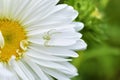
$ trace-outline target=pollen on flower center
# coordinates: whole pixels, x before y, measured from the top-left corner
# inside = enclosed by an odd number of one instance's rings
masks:
[[[28,46],[26,34],[24,29],[22,25],[17,21],[15,21],[7,19],[0,19],[0,62],[7,62],[12,58],[10,57],[15,56],[17,60],[18,59],[24,54],[22,53],[26,50],[27,44]]]

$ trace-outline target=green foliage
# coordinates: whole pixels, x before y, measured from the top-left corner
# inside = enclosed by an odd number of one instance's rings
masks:
[[[106,18],[110,19],[109,20],[109,23],[112,24],[119,24],[120,26],[120,0],[110,0],[108,5],[106,9]]]
[[[120,60],[120,53],[119,55],[120,51],[119,50],[113,47],[112,48],[108,46],[104,45],[102,47],[98,47],[94,49],[96,50],[92,50],[86,51],[83,55],[82,53],[80,60],[81,58],[81,62],[80,65],[81,65],[79,69],[80,69],[80,74],[81,72],[80,76],[81,74],[80,80],[119,80],[120,78],[119,74],[120,72],[120,67],[119,69],[120,63],[119,64]]]
[[[71,80],[120,80],[120,35],[120,9],[119,11],[120,4],[120,0],[61,0],[60,4],[61,3],[65,3],[74,7],[79,13],[79,15],[76,20],[77,21],[83,22],[85,26],[83,30],[82,29],[83,39],[87,42],[88,46],[88,49],[85,51],[84,52],[78,51],[80,57],[76,59],[74,59],[72,63],[78,68],[79,76],[76,77]]]
[[[88,46],[88,48],[86,51],[82,52],[78,51],[78,52],[80,55],[80,57],[76,59],[74,59],[72,63],[78,68],[79,76],[76,77],[71,80],[120,80],[120,21],[120,9],[119,11],[120,5],[120,0],[61,0],[60,4],[61,3],[65,3],[74,7],[79,13],[79,15],[76,20],[77,21],[83,22],[85,26],[83,30],[81,31],[83,35],[83,39],[87,42]]]

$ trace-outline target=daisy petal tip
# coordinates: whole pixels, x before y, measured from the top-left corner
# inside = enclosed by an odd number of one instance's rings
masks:
[[[80,56],[76,53],[76,55],[75,53],[73,57],[75,57],[75,58]]]
[[[76,19],[79,14],[80,13],[71,6],[67,5],[64,6],[67,6],[67,10],[70,11],[71,15],[72,13],[71,18],[72,20]]]
[[[84,28],[84,24],[80,22],[76,22],[74,23],[75,25],[75,30],[78,31],[82,30]]]
[[[82,40],[81,44],[82,46],[82,50],[86,50],[88,45],[87,44],[86,42]]]

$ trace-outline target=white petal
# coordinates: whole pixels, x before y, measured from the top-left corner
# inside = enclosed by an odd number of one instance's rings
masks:
[[[44,67],[52,69],[61,70],[58,72],[67,73],[68,72],[70,74],[66,74],[67,76],[72,77],[77,75],[77,71],[75,67],[74,67],[70,64],[69,64],[66,62],[58,62],[56,63],[54,62],[41,60],[39,61],[35,59],[31,59],[33,62],[41,66],[42,67]],[[62,72],[62,70],[63,70],[63,71]]]
[[[75,46],[74,44],[74,49],[76,45],[76,49],[77,50],[85,50],[87,48],[87,44],[81,39],[77,41],[77,42]]]
[[[31,38],[37,37],[42,38],[45,33],[53,33],[51,34],[55,33],[53,34],[60,33],[65,33],[63,32],[72,33],[76,33],[75,29],[74,28],[75,25],[72,25],[70,24],[68,25],[59,26],[55,28],[50,27],[52,28],[50,28],[48,26],[48,30],[47,28],[43,29],[40,27],[37,29],[35,29],[28,31],[27,35],[30,39]],[[66,26],[67,26],[67,27],[66,28]]]
[[[28,11],[26,8],[26,14],[24,13],[26,15],[23,15],[23,19],[22,20],[24,21],[24,25],[32,25],[37,24],[35,23],[39,21],[40,23],[40,19],[46,15],[48,14],[46,13],[49,13],[55,6],[58,2],[60,0],[51,0],[53,1],[46,0],[42,1],[44,0],[33,0],[33,1],[32,5],[28,6]],[[34,3],[34,7],[33,5]]]
[[[53,46],[67,46],[75,44],[77,42],[73,39],[52,39],[54,40],[50,40],[47,45],[50,46],[48,45]]]
[[[13,73],[11,72],[7,69],[6,69],[5,65],[4,67],[2,63],[0,63],[0,80],[9,80],[7,79],[13,80],[11,79],[15,80],[14,77]]]
[[[67,68],[66,67],[55,62],[50,61],[46,61],[42,60],[38,61],[37,59],[33,58],[31,58],[31,61],[41,66],[42,66],[55,69],[60,69],[67,70]]]
[[[62,22],[63,23],[68,22],[66,23],[70,22],[69,23],[71,22],[77,17],[78,13],[77,11],[72,8],[74,7],[64,5],[58,5],[56,8],[56,10],[58,10],[57,7],[61,7],[62,6],[63,8],[63,9],[56,12],[55,12],[44,19],[39,23],[43,23],[46,24],[44,22],[54,23],[52,22],[56,21],[54,22],[58,21],[59,23]],[[54,8],[53,10],[55,10]]]
[[[44,54],[53,55],[57,56],[70,57],[78,57],[78,54],[75,52],[74,51],[62,48],[52,47],[47,47],[36,45],[31,45],[31,47],[29,47],[29,48],[37,51]]]
[[[70,30],[76,26],[75,24],[62,24],[64,23],[60,24],[55,24],[57,23],[54,24],[42,25],[42,24],[34,26],[27,27],[26,30],[28,30],[28,36],[42,33],[47,31],[54,30],[58,31],[62,30],[60,31],[65,30]],[[47,22],[45,23],[47,24]],[[74,31],[75,31],[75,30],[74,29]]]
[[[12,65],[13,69],[20,78],[24,80],[29,80],[22,69],[20,67],[18,64],[18,62],[16,62],[14,58],[13,58],[10,63]]]
[[[43,69],[45,72],[46,73],[54,77],[58,80],[70,80],[69,77],[68,77],[64,74],[52,69],[43,68]]]
[[[35,80],[34,76],[31,74],[31,73],[22,62],[18,62],[18,64],[21,69],[27,77],[29,80]]]
[[[9,2],[11,2],[11,5],[9,7],[9,11],[10,9],[9,14],[10,14],[12,19],[16,20],[20,20],[21,22],[21,18],[22,16],[23,18],[22,13],[26,11],[25,8],[26,10],[28,3],[29,5],[30,0],[24,0],[26,1],[22,0],[14,0]]]
[[[39,52],[31,49],[32,50],[28,50],[25,54],[26,54],[30,57],[40,60],[50,61],[61,62],[67,61],[71,61],[71,59],[65,59],[63,58],[50,55],[49,55],[42,53]]]
[[[20,19],[20,20],[23,19],[24,15],[26,15],[28,10],[32,7],[35,6],[37,2],[40,2],[41,0],[26,0],[24,1],[24,0],[19,0],[19,1],[18,0],[14,0],[19,2],[16,2],[16,4],[13,4],[16,5],[16,8],[13,9],[13,14],[14,14],[14,17],[17,17],[18,19]],[[36,3],[35,2],[36,1]],[[35,4],[33,5],[33,4]],[[30,7],[30,6],[32,6]],[[29,8],[29,9],[28,8]],[[18,9],[18,10],[17,10]],[[17,11],[17,12],[16,12]]]
[[[60,48],[64,48],[74,50],[85,50],[87,48],[87,44],[81,39],[79,40],[73,45],[64,47],[60,47]]]
[[[4,0],[0,0],[0,17],[4,16],[3,15],[3,10],[4,8],[3,9],[4,3],[3,5],[4,1],[3,3]]]
[[[78,12],[74,10],[71,6],[67,6],[65,5],[63,6],[62,4],[63,9],[61,11],[61,9],[58,11],[57,7],[53,6],[55,7],[52,7],[52,9],[49,10],[49,12],[47,10],[50,8],[51,8],[51,7],[50,5],[48,9],[48,6],[45,11],[45,8],[44,11],[39,12],[39,14],[35,14],[32,18],[31,16],[31,19],[28,19],[32,21],[27,21],[27,23],[25,23],[25,25],[34,26],[37,24],[37,25],[40,24],[44,24],[42,23],[46,24],[46,22],[52,23],[56,23],[56,22],[60,23],[63,22],[61,23],[65,22],[63,23],[68,22],[70,23],[71,22],[77,17],[78,13]],[[42,19],[43,13],[42,15],[42,12],[45,12],[46,10],[47,12],[48,13],[44,13],[44,15],[47,15],[49,13],[52,15],[50,15],[44,19]],[[53,3],[51,2],[56,0],[53,0],[51,1],[48,3],[47,4],[51,3],[50,2]],[[56,11],[54,11],[55,9],[54,8],[56,8]],[[50,12],[55,12],[52,14],[51,14],[52,13]],[[35,10],[34,13],[36,13]]]
[[[48,78],[40,68],[38,65],[30,61],[25,58],[24,57],[25,62],[32,68],[35,73],[39,76],[40,80],[50,80]]]
[[[58,30],[54,29],[44,33],[36,34],[37,35],[33,34],[30,36],[29,34],[29,40],[30,42],[42,45],[55,46],[67,46],[75,44],[77,40],[78,40],[83,36],[79,33],[75,32],[74,28],[69,28],[71,29],[67,28],[66,30],[62,29]],[[44,36],[46,36],[50,37],[50,40],[46,41],[44,38]]]
[[[84,24],[80,22],[73,22],[73,24],[77,25],[75,26],[75,30],[78,31],[82,30],[84,28]]]
[[[52,37],[58,39],[74,39],[72,38],[76,39],[80,39],[82,36],[82,34],[75,32],[62,32],[64,33],[53,34]]]
[[[48,41],[47,41],[43,39],[35,38],[31,38],[29,41],[34,44],[37,44],[45,46],[68,46],[72,45],[76,43],[76,40],[72,39],[52,39]],[[78,39],[77,38],[77,40],[78,40]]]
[[[65,8],[69,6],[65,4],[58,4],[60,5],[56,5],[53,9],[54,10],[51,10],[47,15],[46,13],[46,17],[45,15],[42,19],[44,19],[51,15],[53,15],[55,13],[60,11],[61,10],[65,9]]]
[[[5,18],[9,18],[10,5],[11,1],[9,0],[0,0],[0,17],[2,18],[7,17]]]
[[[62,65],[66,66],[69,70],[58,70],[67,74],[65,74],[71,77],[78,75],[78,73],[77,73],[77,69],[71,64],[69,62],[60,63]],[[67,73],[68,73],[68,74]],[[71,76],[70,76],[71,75]]]

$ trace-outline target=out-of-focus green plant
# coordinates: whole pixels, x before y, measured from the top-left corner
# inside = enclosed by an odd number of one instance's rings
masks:
[[[82,31],[83,37],[83,39],[87,42],[88,46],[88,49],[84,52],[82,52],[78,51],[78,52],[80,55],[80,57],[74,60],[72,63],[78,68],[79,76],[78,76],[71,80],[120,80],[120,35],[120,21],[120,9],[119,11],[120,5],[120,0],[61,0],[60,4],[61,3],[65,3],[72,6],[79,12],[79,16],[77,17],[76,21],[80,21],[84,23],[85,27]]]
[[[109,27],[107,31],[109,39],[108,38],[107,43],[115,47],[119,47],[120,49],[120,0],[110,0],[108,5],[106,9],[106,18],[108,18]]]
[[[91,50],[86,52],[83,54],[81,54],[80,62],[81,60],[80,67],[80,79],[76,79],[79,80],[120,80],[120,67],[119,69],[120,63],[120,53],[119,55],[120,51],[117,49],[112,47],[112,48],[108,46],[105,45],[102,47],[95,48],[95,50]],[[90,53],[88,54],[85,53]]]
[[[120,26],[120,0],[110,0],[108,6],[107,5],[106,11],[107,15],[106,16],[109,20],[110,24],[119,24]]]

